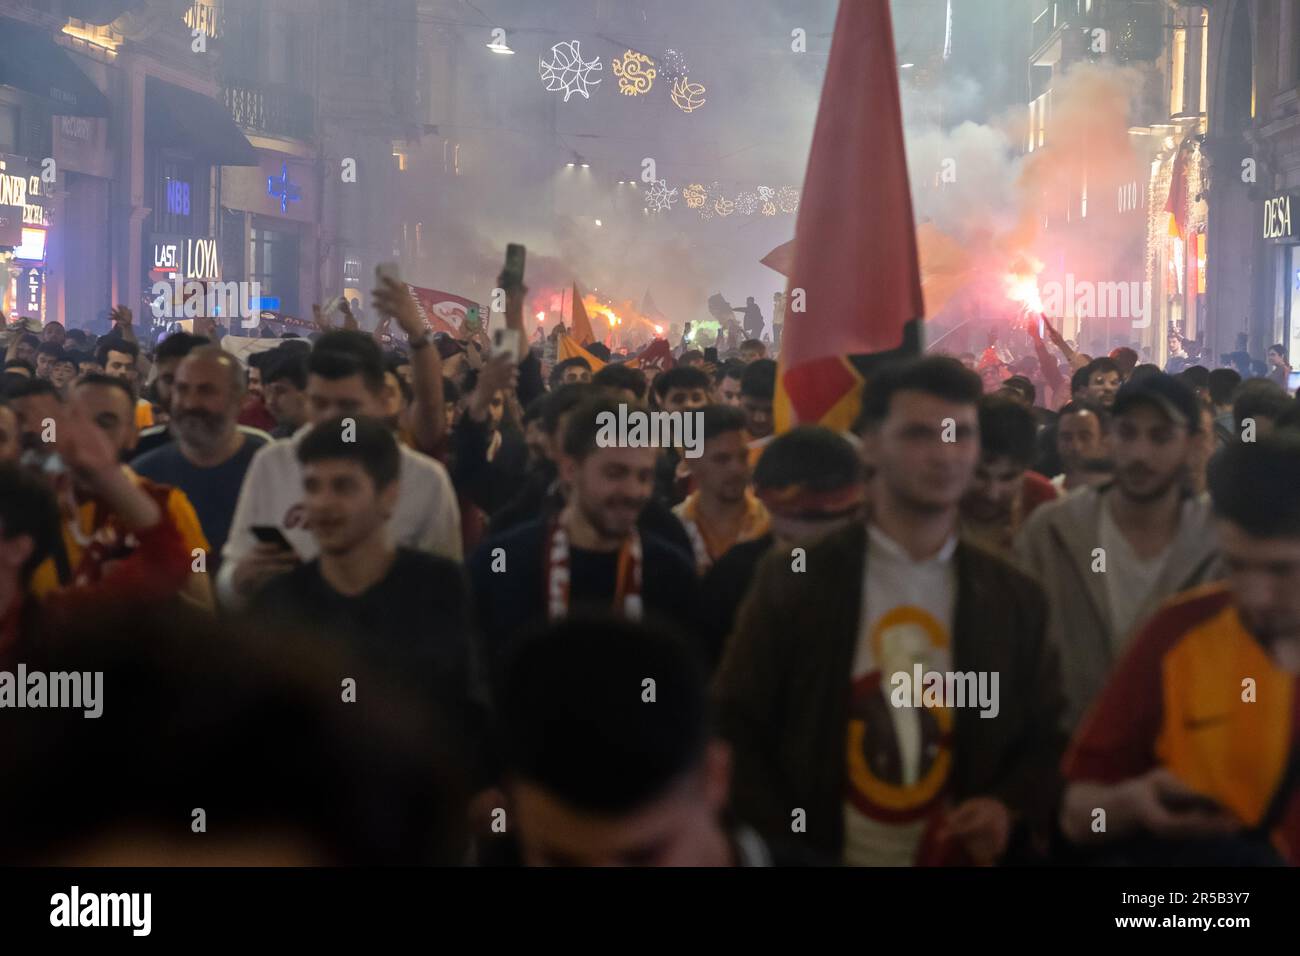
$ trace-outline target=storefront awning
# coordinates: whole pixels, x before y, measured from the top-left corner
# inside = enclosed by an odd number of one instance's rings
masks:
[[[0,85],[7,85],[46,99],[55,115],[105,117],[109,116],[109,101],[88,76],[78,67],[69,53],[55,42],[48,33],[21,22],[5,18],[0,20]]]
[[[258,153],[239,129],[223,103],[199,93],[149,77],[146,86],[146,140],[153,144],[188,150],[215,165],[230,166],[253,166],[259,163]]]

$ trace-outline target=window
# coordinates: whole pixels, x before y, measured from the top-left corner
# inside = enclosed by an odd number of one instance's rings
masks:
[[[250,281],[260,283],[262,297],[279,298],[280,310],[286,314],[297,315],[299,311],[299,248],[298,237],[294,234],[271,230],[254,228],[250,234]]]

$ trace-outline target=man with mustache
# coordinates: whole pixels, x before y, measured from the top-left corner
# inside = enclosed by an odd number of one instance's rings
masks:
[[[1162,372],[1124,385],[1114,399],[1110,435],[1115,466],[1114,482],[1100,487],[1080,489],[1070,496],[1040,508],[1022,528],[1015,545],[1023,566],[1037,576],[1048,596],[1049,632],[1061,652],[1067,727],[1072,730],[1101,689],[1111,668],[1128,645],[1130,635],[1168,596],[1217,578],[1216,545],[1208,500],[1188,492],[1189,468],[1195,458],[1201,420],[1199,403],[1189,387]]]
[[[209,574],[215,574],[219,567],[221,551],[228,536],[241,485],[255,452],[267,441],[238,429],[237,421],[245,392],[245,374],[237,359],[217,346],[202,346],[190,352],[178,366],[172,389],[170,430],[176,440],[132,461],[135,472],[156,482],[181,488],[192,502],[212,549],[207,556]]]
[[[1300,669],[1300,484],[1300,436],[1283,432],[1256,441],[1232,444],[1212,461],[1208,481],[1226,579],[1170,600],[1149,620],[1111,676],[1068,751],[1063,770],[1068,783],[1060,821],[1068,840],[1110,855],[1109,862],[1154,865],[1212,865],[1300,863],[1300,799],[1295,682]],[[1098,808],[1105,811],[1105,828],[1096,827]]]

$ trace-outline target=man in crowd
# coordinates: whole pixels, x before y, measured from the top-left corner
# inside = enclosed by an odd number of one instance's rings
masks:
[[[54,487],[63,499],[64,520],[61,524],[61,549],[57,542],[52,556],[38,567],[30,584],[34,595],[42,599],[61,586],[102,581],[107,566],[131,554],[136,546],[134,536],[123,528],[115,512],[95,496],[91,488],[74,484],[67,486],[54,477]],[[126,380],[94,372],[76,383],[68,407],[103,433],[121,461],[129,457],[135,443],[134,396]],[[151,481],[122,465],[123,473],[164,510],[191,558],[211,551],[194,508],[183,490]],[[180,593],[198,606],[210,609],[213,605],[211,583],[205,569],[192,563],[192,571]]]
[[[767,346],[755,335],[743,342],[738,349],[740,361],[748,365],[756,361],[766,359],[767,353]]]
[[[32,574],[58,547],[60,515],[54,493],[44,479],[14,465],[0,465],[0,662],[24,660],[26,651],[39,651],[63,624],[102,620],[113,611],[161,602],[180,590],[191,572],[191,559],[166,511],[120,467],[116,451],[107,436],[74,407],[59,414],[56,424],[58,455],[69,479],[113,514],[123,533],[133,535],[136,545],[128,556],[107,566],[99,581],[76,581],[37,600],[29,594]]]
[[[1102,849],[1112,862],[1152,865],[1300,864],[1300,790],[1296,775],[1297,710],[1294,705],[1296,674],[1300,672],[1300,484],[1300,435],[1282,433],[1229,446],[1212,462],[1209,482],[1226,580],[1172,598],[1149,620],[1114,671],[1071,745],[1063,767],[1068,782],[1061,817],[1062,832],[1077,845]],[[1105,811],[1105,828],[1095,826],[1098,808]]]
[[[686,459],[685,464],[694,480],[695,490],[673,510],[690,537],[698,574],[702,575],[735,545],[762,537],[768,533],[769,517],[766,509],[749,488],[751,470],[744,414],[738,408],[712,404],[699,413],[703,448],[700,457]]]
[[[769,532],[755,540],[737,544],[712,565],[702,582],[704,630],[719,649],[734,627],[735,615],[751,585],[761,558],[771,549],[792,556],[794,547],[806,547],[854,521],[859,520],[867,491],[857,450],[843,436],[825,427],[801,425],[775,438],[763,451],[753,474],[754,492],[770,514]],[[722,655],[715,653],[714,662]]]
[[[1255,440],[1271,432],[1277,421],[1294,403],[1292,396],[1274,382],[1267,379],[1251,379],[1241,384],[1234,399],[1232,411],[1236,437],[1242,440]]]
[[[711,384],[708,374],[701,369],[693,367],[679,365],[660,374],[654,381],[653,388],[659,408],[669,412],[698,410],[708,405],[710,400]]]
[[[564,508],[554,516],[547,514],[483,543],[469,563],[479,622],[494,660],[501,661],[511,643],[529,628],[567,616],[573,609],[597,607],[634,619],[649,616],[668,618],[685,634],[694,635],[698,619],[696,603],[697,584],[690,558],[654,534],[642,533],[637,521],[651,498],[656,448],[598,445],[601,414],[619,415],[619,401],[597,394],[567,413],[558,470],[566,492]]]
[[[1044,597],[1036,585],[1005,562],[958,539],[959,505],[979,459],[978,407],[982,381],[954,359],[933,357],[882,368],[868,385],[858,429],[873,476],[871,516],[808,547],[803,559],[774,551],[765,559],[736,623],[715,682],[723,732],[735,749],[737,814],[766,833],[803,832],[811,849],[854,866],[955,862],[987,864],[1021,856],[1028,846],[1020,837],[1044,838],[1056,805],[1060,698],[1056,653],[1046,638]],[[950,673],[959,665],[969,676],[999,674],[1000,690],[981,714],[975,691],[919,705],[919,690],[905,692],[917,671]]]
[[[512,658],[502,697],[502,731],[507,791],[524,864],[533,866],[774,866],[772,849],[750,828],[725,821],[731,770],[729,747],[711,733],[706,686],[697,662],[681,641],[623,620],[573,618],[555,624],[545,635],[523,644]],[[647,677],[654,683],[652,703],[645,703]]]
[[[1208,374],[1208,392],[1215,416],[1215,432],[1221,445],[1240,440],[1240,433],[1236,428],[1233,412],[1233,407],[1237,392],[1242,382],[1242,376],[1231,368],[1212,369]]]
[[[168,336],[159,343],[154,353],[155,377],[151,386],[158,405],[170,414],[175,377],[181,361],[195,349],[212,343],[204,337],[183,332],[178,332]],[[168,424],[150,426],[140,431],[136,454],[143,455],[172,441],[172,435]]]
[[[729,360],[717,368],[714,377],[713,399],[714,403],[740,407],[740,387],[746,364],[737,360]]]
[[[620,363],[610,363],[593,375],[592,384],[616,393],[622,392],[629,402],[645,402],[648,385],[648,381],[644,372],[637,368],[632,368]]]
[[[0,395],[0,464],[16,463],[19,459],[22,448],[21,431],[16,410],[4,397]]]
[[[77,375],[77,363],[74,356],[66,352],[62,352],[55,360],[51,372],[50,381],[66,399],[69,387]]]
[[[243,432],[236,426],[244,391],[244,373],[236,358],[213,344],[191,351],[179,364],[173,386],[170,426],[174,441],[134,459],[131,465],[137,473],[158,483],[175,486],[184,491],[193,504],[212,549],[206,560],[210,573],[219,571],[223,547],[229,534],[240,486],[255,454],[266,441]]]
[[[1291,391],[1289,384],[1292,369],[1287,360],[1287,350],[1284,344],[1279,343],[1271,346],[1267,354],[1267,361],[1269,368],[1268,379],[1287,391]]]
[[[275,438],[288,438],[307,422],[307,350],[282,346],[268,354],[272,356],[264,365],[262,372],[266,407],[277,424],[270,434]],[[406,369],[411,370],[408,362]]]
[[[773,435],[775,424],[773,410],[776,376],[776,362],[763,358],[758,358],[748,364],[742,376],[740,391],[740,405],[745,414],[749,434],[758,447]]]
[[[1020,401],[993,393],[981,399],[978,413],[981,454],[973,480],[961,504],[962,529],[966,536],[998,553],[1009,556],[1015,534],[1038,507],[1057,498],[1057,492],[1049,480],[1031,469],[1035,451],[1036,427],[1032,412]]]
[[[1188,471],[1195,455],[1201,408],[1189,388],[1162,372],[1124,386],[1113,405],[1111,435],[1115,466],[1115,482],[1099,488],[1086,488],[1039,510],[1025,525],[1015,545],[1023,566],[1033,571],[1048,596],[1050,632],[1061,653],[1067,708],[1067,730],[1074,727],[1100,690],[1113,663],[1124,652],[1133,630],[1168,596],[1217,577],[1214,536],[1207,502],[1188,494]]]
[[[363,656],[392,671],[396,679],[412,683],[412,691],[436,699],[463,745],[480,735],[485,724],[485,697],[480,687],[469,623],[470,601],[462,570],[453,560],[394,544],[388,533],[388,524],[398,506],[401,454],[396,438],[379,420],[334,418],[314,425],[295,446],[302,473],[302,501],[306,522],[319,550],[319,556],[270,581],[254,598],[249,608],[250,620],[269,620],[282,616],[317,633],[349,640]],[[462,758],[467,759],[480,748],[466,745]]]
[[[590,364],[585,358],[579,356],[557,362],[550,373],[549,384],[552,390],[563,384],[589,384],[592,379],[592,374]]]
[[[1087,398],[1108,410],[1114,405],[1116,395],[1123,382],[1123,373],[1114,359],[1107,357],[1094,359],[1086,368]]]
[[[305,526],[301,470],[294,437],[273,442],[254,458],[240,488],[218,580],[218,595],[223,602],[240,604],[275,575],[291,569],[298,560],[312,560],[320,548]],[[382,352],[371,337],[357,331],[337,330],[322,334],[308,358],[307,405],[311,425],[340,417],[383,417],[387,390]],[[443,465],[403,444],[396,507],[388,528],[396,543],[457,560],[461,558],[460,517],[454,490]],[[259,540],[253,530],[256,526],[278,529],[292,549],[275,540]]]
[[[1060,411],[1056,428],[1056,443],[1062,471],[1051,480],[1053,485],[1062,495],[1097,482],[1098,469],[1089,465],[1106,456],[1105,441],[1109,423],[1108,416],[1101,406],[1086,400],[1068,402]]]
[[[50,381],[56,362],[62,357],[63,351],[61,347],[55,343],[46,341],[38,347],[36,358],[36,377]]]

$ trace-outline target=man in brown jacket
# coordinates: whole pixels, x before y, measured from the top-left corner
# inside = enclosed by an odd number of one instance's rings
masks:
[[[742,608],[716,681],[721,730],[735,748],[734,806],[739,818],[773,837],[804,836],[812,850],[849,864],[995,863],[1027,847],[1019,837],[1045,834],[1059,794],[1057,763],[1065,741],[1059,730],[1061,702],[1056,656],[1045,638],[1046,609],[1040,588],[1005,562],[958,537],[958,506],[980,456],[977,409],[980,378],[951,359],[931,358],[886,368],[869,384],[858,429],[873,477],[872,518],[810,546],[768,554]]]

